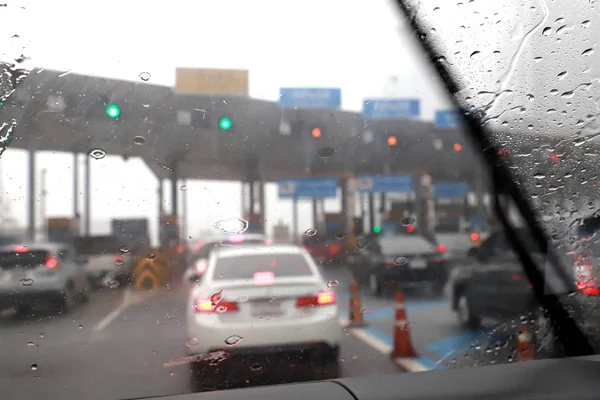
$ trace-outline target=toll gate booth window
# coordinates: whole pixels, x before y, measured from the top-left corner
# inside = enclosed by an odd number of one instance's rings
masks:
[[[306,260],[302,255],[289,254],[257,255],[248,254],[243,257],[219,257],[216,263],[213,276],[213,280],[252,280],[256,273],[271,272],[275,278],[299,277],[314,275]]]

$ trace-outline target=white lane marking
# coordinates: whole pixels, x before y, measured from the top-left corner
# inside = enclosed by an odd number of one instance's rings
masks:
[[[115,319],[127,308],[130,301],[131,295],[131,289],[127,288],[124,292],[123,297],[121,302],[117,308],[112,311],[96,324],[93,329],[96,332],[102,331],[104,329]]]
[[[364,329],[359,328],[357,329],[352,329],[351,333],[358,338],[378,351],[386,355],[390,354],[393,348],[387,344],[374,336],[365,331]]]
[[[124,292],[123,297],[121,304],[107,315],[95,325],[93,329],[95,332],[99,332],[103,330],[112,322],[124,311],[128,308],[136,304],[149,299],[158,295],[161,292],[158,290],[154,290],[149,292],[132,290],[131,288],[127,288]]]
[[[349,329],[349,332],[379,352],[387,356],[392,352],[392,347],[369,333],[365,329],[359,328]],[[409,372],[419,372],[428,371],[431,369],[418,362],[416,358],[403,357],[393,359],[394,362],[402,368]],[[338,316],[338,321],[342,327],[346,327],[349,320]]]
[[[409,372],[420,372],[429,371],[430,369],[425,366],[417,361],[416,359],[412,358],[397,358],[393,360],[401,367]]]

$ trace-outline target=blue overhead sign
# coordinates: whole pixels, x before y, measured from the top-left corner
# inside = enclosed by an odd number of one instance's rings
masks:
[[[341,89],[337,88],[280,88],[279,105],[282,108],[321,108],[336,109],[341,107]]]
[[[278,195],[280,199],[307,198],[336,198],[338,183],[337,179],[321,178],[297,178],[295,179],[282,179],[278,180]]]
[[[420,116],[420,101],[417,99],[368,99],[363,101],[363,117],[366,119],[391,119],[412,118]]]
[[[434,183],[434,195],[436,199],[454,199],[465,198],[468,193],[468,186],[466,182],[443,182],[439,183]]]
[[[377,193],[409,193],[413,191],[412,180],[412,175],[364,175],[356,178],[356,189],[358,192]]]
[[[459,111],[453,110],[437,110],[435,114],[435,125],[440,128],[454,128],[463,126],[463,121]]]

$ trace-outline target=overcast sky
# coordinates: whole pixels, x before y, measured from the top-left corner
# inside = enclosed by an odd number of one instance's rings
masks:
[[[365,97],[397,96],[421,99],[422,119],[432,120],[435,108],[448,108],[437,87],[437,82],[419,54],[392,4],[385,0],[338,0],[293,2],[270,0],[250,1],[238,0],[149,2],[133,0],[116,2],[57,0],[50,2],[8,2],[0,38],[2,58],[17,57],[22,53],[31,58],[30,65],[135,81],[143,71],[151,75],[150,84],[174,85],[175,67],[239,68],[250,71],[250,97],[276,101],[280,87],[341,87],[343,109],[358,111]],[[108,157],[102,160],[92,160],[92,216],[94,233],[108,232],[111,217],[148,217],[155,221],[157,207],[156,180],[142,161]],[[190,235],[206,229],[219,219],[240,215],[240,186],[236,183],[195,181],[188,183]],[[72,199],[71,172],[72,160],[71,155],[40,153],[37,159],[37,169],[47,169],[48,198],[46,211],[49,216],[70,216]],[[27,167],[24,151],[9,150],[2,157],[1,162],[5,204],[21,225],[25,223],[25,209]],[[276,187],[268,188],[267,219],[291,223],[291,202],[277,200]],[[300,211],[300,230],[310,228],[310,206],[306,203]],[[391,89],[385,84],[391,76],[398,76],[397,82]],[[327,204],[327,211],[337,211],[336,200]]]

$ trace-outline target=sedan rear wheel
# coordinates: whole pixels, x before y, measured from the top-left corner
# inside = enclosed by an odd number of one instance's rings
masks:
[[[481,322],[480,318],[472,314],[471,308],[466,294],[462,292],[459,296],[457,303],[457,314],[458,320],[461,326],[466,329],[477,329],[481,326]]]

